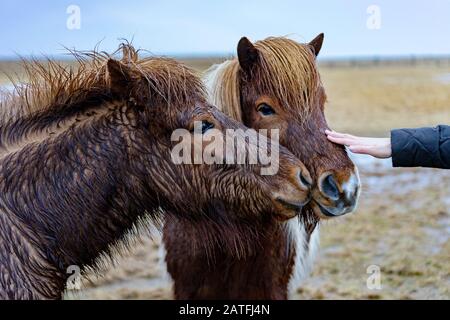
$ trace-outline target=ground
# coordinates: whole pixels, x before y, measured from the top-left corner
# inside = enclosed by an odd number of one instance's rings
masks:
[[[450,171],[430,169],[393,169],[389,160],[381,161],[362,156],[353,158],[360,171],[363,188],[358,208],[354,214],[324,223],[321,232],[321,248],[311,276],[296,290],[295,299],[450,299]],[[436,63],[412,65],[385,65],[358,67],[339,67],[321,66],[321,75],[328,97],[326,108],[327,119],[332,128],[362,135],[389,136],[390,128],[404,127],[431,126],[438,124],[450,124],[450,66]],[[90,281],[83,280],[82,290],[68,292],[67,299],[168,299],[172,298],[170,283],[165,275],[164,265],[158,263],[159,235],[155,231],[152,239],[145,236],[133,246],[131,251],[119,258],[115,264],[105,264],[100,277],[90,276]],[[381,289],[368,289],[367,282],[371,268],[380,268]],[[201,70],[214,60],[189,62]],[[0,62],[0,70],[15,69],[9,64]],[[7,83],[7,79],[0,76],[0,82]]]

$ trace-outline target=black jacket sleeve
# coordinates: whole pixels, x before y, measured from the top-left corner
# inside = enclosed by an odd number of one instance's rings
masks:
[[[434,128],[402,129],[391,130],[392,163],[394,167],[432,167],[437,168],[450,169],[450,126],[441,125]]]

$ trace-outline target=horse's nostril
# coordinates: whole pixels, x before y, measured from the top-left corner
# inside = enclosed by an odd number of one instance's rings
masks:
[[[307,187],[310,188],[312,184],[312,181],[311,180],[306,178],[302,173],[300,170],[299,174],[299,178],[302,184]]]
[[[321,188],[323,193],[332,199],[338,199],[340,195],[339,194],[339,190],[336,182],[335,179],[332,174],[330,174],[322,180]]]

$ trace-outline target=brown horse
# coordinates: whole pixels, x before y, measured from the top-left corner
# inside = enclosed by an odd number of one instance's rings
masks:
[[[198,237],[199,231],[184,219],[171,219],[165,223],[164,242],[167,252],[166,260],[169,272],[174,280],[175,297],[181,299],[287,299],[289,290],[297,288],[299,280],[309,271],[318,244],[319,230],[319,220],[342,215],[354,210],[360,190],[357,169],[348,157],[344,148],[328,141],[324,133],[328,127],[324,115],[325,93],[316,64],[316,58],[322,46],[323,38],[322,33],[308,44],[301,44],[286,38],[269,38],[252,44],[247,38],[242,38],[238,45],[238,57],[211,68],[206,74],[205,79],[210,95],[210,102],[235,119],[254,129],[270,129],[275,128],[280,130],[280,142],[302,160],[310,171],[314,180],[313,201],[303,210],[298,223],[294,219],[284,223],[273,220],[260,229],[255,251],[243,257],[236,257],[216,246],[215,251],[206,253],[191,247],[191,242]],[[217,231],[201,223],[203,238],[209,238]],[[186,270],[196,270],[188,274]]]
[[[177,128],[191,128],[194,121],[201,121],[221,131],[228,129],[245,129],[241,124],[225,116],[206,102],[202,82],[188,68],[172,60],[157,58],[138,59],[136,51],[130,46],[124,46],[125,57],[121,62],[106,54],[90,53],[76,56],[80,62],[79,68],[74,71],[51,61],[44,65],[33,62],[26,64],[31,83],[17,88],[17,92],[2,99],[0,176],[0,299],[60,299],[68,277],[66,270],[75,264],[83,270],[87,267],[95,267],[99,256],[103,254],[110,255],[115,252],[115,245],[127,240],[127,235],[134,232],[136,225],[148,218],[157,225],[164,212],[175,213],[194,223],[206,220],[213,221],[218,228],[236,224],[239,219],[257,225],[265,220],[270,213],[288,217],[296,214],[300,206],[309,200],[309,189],[301,182],[310,178],[302,163],[284,148],[280,147],[279,172],[274,176],[262,176],[258,173],[263,164],[223,165],[175,165],[171,158],[172,143],[171,134]],[[243,148],[256,147],[247,142]],[[233,215],[239,210],[241,216]]]

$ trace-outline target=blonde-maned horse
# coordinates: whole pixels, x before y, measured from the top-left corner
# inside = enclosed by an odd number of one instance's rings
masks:
[[[212,253],[192,248],[191,241],[195,236],[195,231],[189,222],[177,219],[165,223],[164,240],[168,270],[174,281],[175,297],[179,299],[287,299],[288,292],[298,288],[299,282],[310,270],[318,244],[320,220],[340,216],[353,211],[356,206],[360,188],[359,178],[357,169],[348,156],[344,147],[329,142],[324,133],[328,127],[324,114],[326,97],[315,60],[321,49],[324,38],[321,34],[305,45],[283,37],[271,37],[253,44],[245,37],[239,41],[236,58],[224,62],[209,69],[203,77],[209,92],[209,99],[211,103],[233,118],[254,129],[279,129],[281,143],[303,161],[312,174],[313,182],[313,200],[299,213],[298,218],[283,222],[271,220],[261,229],[253,250],[242,256],[236,257],[223,250],[219,242]],[[201,223],[203,237],[210,238],[217,229]]]

